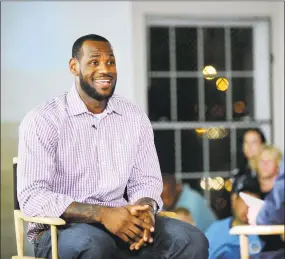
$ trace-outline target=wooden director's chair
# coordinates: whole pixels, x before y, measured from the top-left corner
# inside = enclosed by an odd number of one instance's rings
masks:
[[[249,259],[249,252],[248,235],[281,235],[284,241],[284,225],[246,225],[244,226],[236,226],[232,228],[231,227],[230,234],[233,235],[239,235],[240,241],[240,249],[241,259]]]
[[[52,259],[58,259],[58,253],[57,230],[57,226],[65,225],[67,223],[63,219],[59,218],[47,217],[28,217],[24,216],[20,209],[17,197],[17,157],[13,157],[13,170],[14,204],[14,217],[16,237],[17,252],[17,256],[13,256],[12,259],[47,259],[45,258],[37,258],[28,256],[24,256],[24,222],[39,223],[49,225],[51,229],[51,239],[52,255]],[[163,216],[171,218],[177,218],[176,213],[172,212],[165,212],[163,211],[159,213],[159,216]]]

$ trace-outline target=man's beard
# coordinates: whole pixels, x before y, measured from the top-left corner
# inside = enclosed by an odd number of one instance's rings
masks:
[[[111,94],[106,95],[102,95],[85,80],[83,78],[82,74],[80,73],[79,77],[80,85],[83,91],[90,97],[98,101],[102,101],[110,98],[113,94],[115,90],[116,85],[116,81],[115,83],[110,93]]]

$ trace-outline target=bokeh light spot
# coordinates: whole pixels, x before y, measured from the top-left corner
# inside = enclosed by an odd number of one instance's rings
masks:
[[[203,70],[203,74],[205,78],[205,79],[209,80],[213,80],[216,77],[217,73],[216,69],[213,66],[209,65],[210,66],[205,66]]]
[[[227,79],[223,77],[222,77],[218,79],[217,78],[216,85],[217,89],[221,91],[226,91],[228,89],[229,85],[229,83]]]

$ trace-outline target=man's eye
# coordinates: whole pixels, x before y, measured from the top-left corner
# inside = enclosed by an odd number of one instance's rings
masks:
[[[97,65],[100,64],[96,61],[92,61],[91,64],[93,65]]]
[[[108,64],[110,65],[114,65],[115,63],[115,61],[109,61]]]

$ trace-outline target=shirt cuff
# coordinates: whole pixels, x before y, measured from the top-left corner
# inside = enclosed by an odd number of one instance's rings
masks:
[[[140,199],[143,198],[150,198],[154,200],[157,204],[158,207],[157,212],[158,213],[162,210],[163,204],[162,200],[160,196],[161,195],[156,194],[152,191],[148,192],[145,190],[141,191],[139,191],[135,193],[130,197],[129,198],[129,203],[134,204]]]
[[[55,197],[51,198],[53,199],[47,203],[42,207],[42,211],[45,217],[46,216],[51,217],[55,217],[59,218],[66,210],[73,201],[74,203],[74,199],[68,196],[63,195],[59,194],[56,194]]]

